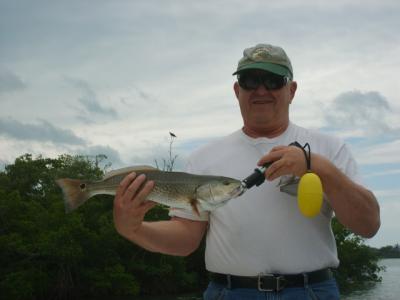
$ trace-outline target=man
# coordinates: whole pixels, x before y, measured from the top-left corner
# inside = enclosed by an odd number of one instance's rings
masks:
[[[265,172],[266,182],[209,214],[204,214],[199,217],[188,211],[171,210],[171,220],[158,222],[143,222],[143,217],[155,204],[151,202],[143,202],[155,184],[151,181],[145,182],[144,176],[129,175],[122,182],[115,198],[114,213],[116,230],[124,237],[148,250],[173,255],[188,255],[197,248],[203,236],[207,232],[205,259],[207,268],[211,273],[212,280],[204,295],[205,299],[252,299],[278,296],[287,299],[336,299],[340,296],[330,269],[338,266],[336,247],[330,224],[333,213],[344,226],[364,237],[372,237],[380,227],[379,206],[373,194],[361,185],[357,172],[356,164],[347,146],[338,139],[299,127],[289,121],[289,107],[295,95],[297,84],[294,80],[291,62],[282,48],[264,44],[260,44],[245,50],[234,74],[239,78],[234,84],[234,91],[238,100],[243,120],[243,128],[195,152],[188,161],[187,171],[192,173],[221,175],[241,179],[246,177],[256,164],[261,165],[267,162],[273,163]],[[308,171],[304,153],[301,148],[287,145],[295,141],[311,146],[310,169],[321,178],[325,196],[321,212],[314,218],[303,217],[297,208],[296,197],[279,191],[277,184],[282,175],[294,175],[300,177]]]

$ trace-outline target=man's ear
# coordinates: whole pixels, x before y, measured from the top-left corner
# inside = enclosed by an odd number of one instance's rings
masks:
[[[237,99],[239,99],[239,91],[240,87],[237,81],[236,81],[233,86],[234,91]]]
[[[291,103],[295,95],[297,88],[297,83],[296,81],[292,81],[290,84],[290,103]]]

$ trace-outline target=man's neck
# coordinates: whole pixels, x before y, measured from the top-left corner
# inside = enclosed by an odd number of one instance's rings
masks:
[[[289,125],[289,122],[283,124],[282,125],[269,128],[252,128],[248,126],[243,126],[242,130],[246,135],[251,137],[254,138],[266,137],[267,138],[273,138],[279,136],[285,132]]]

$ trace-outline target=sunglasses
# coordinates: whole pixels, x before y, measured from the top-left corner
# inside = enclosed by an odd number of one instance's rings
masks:
[[[238,75],[238,82],[240,87],[246,90],[254,90],[258,89],[260,85],[264,86],[266,90],[276,90],[280,89],[284,86],[289,82],[289,78],[286,76],[282,76],[270,73],[262,73],[258,74],[252,73],[242,73]]]

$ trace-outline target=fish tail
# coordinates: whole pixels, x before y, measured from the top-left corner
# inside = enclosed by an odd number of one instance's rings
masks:
[[[64,178],[65,179],[59,179],[55,181],[59,185],[63,192],[64,197],[65,209],[67,213],[71,212],[81,205],[90,198],[90,194],[87,189],[87,184],[80,180]]]

